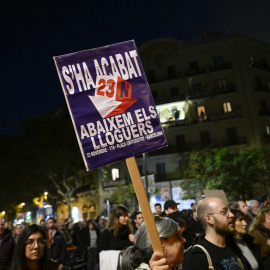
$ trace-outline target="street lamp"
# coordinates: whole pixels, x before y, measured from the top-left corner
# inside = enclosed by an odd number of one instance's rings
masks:
[[[25,219],[24,215],[23,208],[25,205],[24,201],[23,203],[20,204],[22,208],[23,222],[24,223],[25,223]]]
[[[48,192],[44,192],[45,200],[47,200],[47,198]]]

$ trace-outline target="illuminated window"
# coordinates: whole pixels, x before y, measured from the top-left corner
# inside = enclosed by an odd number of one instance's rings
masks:
[[[112,180],[114,181],[118,179],[119,179],[119,169],[118,168],[114,168],[111,170],[112,174]]]
[[[224,102],[223,105],[224,113],[228,113],[232,112],[231,103],[229,102]]]
[[[207,119],[205,107],[203,106],[198,106],[197,109],[198,117],[200,117],[200,120],[206,120]]]

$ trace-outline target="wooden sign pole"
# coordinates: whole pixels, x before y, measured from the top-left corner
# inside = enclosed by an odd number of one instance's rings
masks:
[[[142,212],[143,216],[152,245],[154,251],[158,251],[163,253],[164,254],[159,236],[156,227],[151,210],[147,197],[140,174],[135,157],[130,157],[132,158],[127,158],[126,161],[133,184]]]

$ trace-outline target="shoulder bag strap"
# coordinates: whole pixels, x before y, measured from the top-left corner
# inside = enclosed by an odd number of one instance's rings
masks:
[[[206,255],[207,257],[207,259],[209,266],[208,270],[209,269],[214,270],[214,269],[211,258],[208,252],[203,246],[197,244],[193,246],[193,248],[196,247],[198,247],[202,249]]]

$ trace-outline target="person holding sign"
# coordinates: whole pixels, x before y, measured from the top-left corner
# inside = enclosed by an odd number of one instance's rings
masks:
[[[136,270],[150,269],[149,264],[152,255],[154,261],[151,269],[153,269],[161,263],[173,267],[183,262],[183,253],[185,240],[180,234],[178,230],[178,224],[171,219],[167,218],[163,218],[159,216],[154,216],[155,222],[165,256],[157,252],[153,256],[153,249],[145,223],[141,225],[135,236],[136,238],[136,244],[128,248],[123,255],[122,266],[121,270],[129,270],[138,269]],[[156,260],[162,257],[162,259]]]

